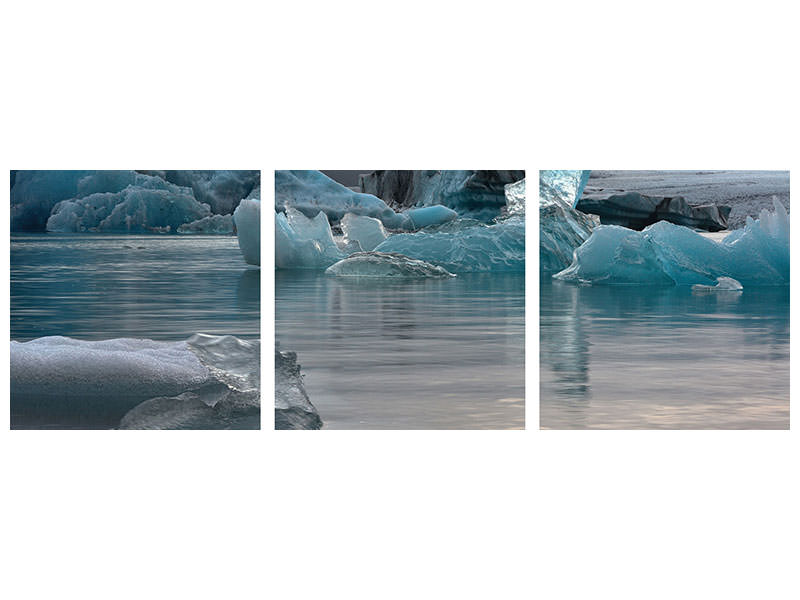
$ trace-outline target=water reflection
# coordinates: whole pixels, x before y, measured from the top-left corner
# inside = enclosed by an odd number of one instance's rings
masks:
[[[382,281],[328,277],[321,273],[277,271],[276,276],[276,335],[284,348],[295,351],[306,375],[306,387],[328,428],[503,428],[524,426],[524,275],[466,275],[447,280]]]
[[[185,339],[198,332],[254,338],[259,336],[260,288],[260,270],[246,268],[234,236],[193,236],[69,235],[39,234],[11,236],[11,338],[17,340],[26,340],[47,335],[64,335],[84,339],[105,339],[117,337],[143,337],[168,340]]]
[[[541,426],[561,428],[583,427],[788,428],[789,376],[789,287],[745,289],[742,293],[692,293],[691,288],[624,286],[577,286],[561,282],[543,282],[540,288],[540,366]]]

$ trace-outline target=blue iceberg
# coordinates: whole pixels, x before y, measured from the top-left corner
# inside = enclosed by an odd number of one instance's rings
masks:
[[[745,286],[788,285],[790,280],[789,217],[782,204],[774,199],[774,213],[763,209],[757,221],[748,217],[744,228],[734,231],[718,242],[685,227],[662,221],[648,227],[640,232],[613,225],[601,225],[595,228],[590,238],[575,251],[572,265],[553,276],[561,280],[587,284],[712,285],[721,277],[732,278]]]
[[[324,269],[336,262],[346,257],[346,253],[339,249],[333,238],[329,223],[325,212],[318,212],[314,218],[310,219],[298,210],[290,207],[286,209],[286,213],[276,213],[275,250],[275,262],[276,268],[287,269]]]

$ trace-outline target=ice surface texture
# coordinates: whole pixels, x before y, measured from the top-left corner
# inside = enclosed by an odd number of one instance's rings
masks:
[[[290,171],[280,170],[275,172],[275,207],[277,212],[282,212],[289,208],[294,208],[310,218],[315,218],[320,211],[324,212],[330,222],[338,222],[348,213],[361,216],[369,216],[380,220],[386,227],[401,228],[404,220],[381,200],[373,195],[355,192],[334,181],[319,171],[305,170]]]
[[[391,236],[384,242],[375,248],[376,252],[397,253],[440,266],[452,273],[483,271],[525,271],[525,226],[524,217],[513,217],[493,225],[486,225],[469,221],[459,227],[460,222],[456,221],[438,231],[425,231]]]
[[[362,191],[376,196],[397,209],[438,205],[442,205],[455,210],[460,215],[485,221],[489,221],[499,215],[506,202],[504,190],[505,185],[525,178],[525,171],[438,170],[420,170],[412,171],[388,170],[376,171],[361,177],[361,187]]]
[[[415,278],[446,278],[455,276],[443,268],[420,260],[412,259],[401,254],[376,252],[360,252],[353,254],[329,267],[326,271],[328,275],[344,277]]]
[[[525,215],[526,185],[525,178],[519,181],[505,186],[505,191],[507,214],[512,215]]]
[[[280,351],[276,341],[275,358],[275,429],[281,430],[298,429],[320,429],[323,423],[316,409],[310,401],[304,386],[300,367],[297,363],[296,353],[292,352]]]
[[[246,262],[253,265],[260,265],[260,200],[255,198],[243,199],[237,207],[233,214],[233,220],[236,226],[238,243],[243,256]]]
[[[178,233],[185,234],[229,234],[233,233],[234,227],[232,215],[211,215],[195,221],[182,225],[177,229]]]
[[[587,240],[596,224],[593,218],[573,208],[584,187],[589,175],[590,171],[540,171],[539,205],[540,227],[540,274],[550,274],[560,271],[571,264],[574,250]]]
[[[325,269],[333,263],[345,258],[346,254],[338,247],[334,241],[325,212],[319,212],[313,219],[309,219],[297,209],[287,208],[285,213],[276,213],[275,250],[275,263],[277,268],[286,269]]]
[[[567,281],[597,284],[657,284],[672,285],[713,284],[719,276],[733,278],[745,286],[758,285],[787,285],[790,279],[789,268],[789,218],[783,205],[775,199],[773,213],[763,209],[758,221],[748,217],[744,228],[733,232],[718,243],[690,229],[663,221],[648,227],[640,232],[613,225],[599,225],[587,241],[575,251],[573,264],[553,277]]]
[[[158,342],[150,340],[121,338],[101,341],[84,341],[58,336],[41,338],[22,343],[12,341],[10,345],[12,414],[48,420],[48,415],[58,415],[67,421],[94,417],[96,412],[111,415],[116,422],[144,401],[158,399],[161,406],[166,406],[170,398],[182,396],[181,405],[189,392],[209,409],[221,408],[223,404],[249,407],[246,412],[251,416],[259,404],[259,361],[258,342],[249,342],[228,336],[195,335],[185,342]],[[164,428],[165,423],[157,424],[157,412],[150,410],[148,420],[150,427]],[[138,429],[144,423],[137,419]]]
[[[124,232],[176,231],[179,227],[215,214],[230,214],[243,197],[258,197],[259,171],[159,171],[142,172],[130,171],[11,171],[11,231],[81,232],[85,231]]]
[[[344,237],[345,245],[354,240],[359,244],[359,248],[363,251],[371,251],[388,237],[381,221],[374,218],[355,215],[348,212],[341,221],[341,226]]]

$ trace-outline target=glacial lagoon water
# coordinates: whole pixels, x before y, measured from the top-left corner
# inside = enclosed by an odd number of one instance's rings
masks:
[[[235,236],[13,234],[11,240],[11,339],[15,342],[37,341],[12,349],[11,428],[99,429],[121,427],[144,428],[258,428],[260,269],[245,265]],[[189,395],[148,400],[151,396],[172,396],[186,389]],[[65,336],[81,342],[58,338],[36,339],[48,336]],[[131,343],[117,338],[137,338]]]
[[[745,288],[743,292],[716,292],[699,294],[686,287],[630,286],[583,286],[557,281],[543,281],[540,287],[540,427],[558,429],[787,429],[789,425],[789,286]]]
[[[330,277],[319,271],[280,271],[276,271],[276,337],[282,350],[295,351],[305,377],[305,387],[327,429],[501,429],[524,428],[524,274],[459,274],[457,278],[392,281]]]
[[[11,340],[25,341],[44,336],[59,335],[86,340],[98,340],[123,337],[146,338],[156,340],[185,340],[197,333],[234,336],[244,339],[259,339],[260,269],[248,266],[243,259],[235,236],[121,235],[87,234],[12,234],[11,239],[11,283],[10,288]]]

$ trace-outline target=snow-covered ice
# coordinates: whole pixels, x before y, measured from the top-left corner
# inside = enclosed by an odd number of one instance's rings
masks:
[[[243,199],[239,204],[233,214],[233,220],[236,226],[237,236],[239,246],[245,261],[249,264],[256,265],[260,265],[260,199],[250,198],[252,199]]]
[[[510,215],[525,215],[526,187],[526,183],[525,178],[521,180],[505,186],[505,193],[507,212]]]
[[[359,252],[351,255],[326,269],[326,274],[339,277],[390,278],[442,278],[455,277],[444,268],[419,260],[410,258],[401,254],[378,252]]]
[[[695,284],[691,287],[693,291],[702,293],[706,292],[725,291],[727,292],[732,291],[742,291],[743,287],[741,283],[736,280],[729,277],[717,277],[717,285],[711,285]]]

